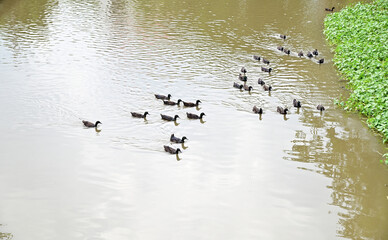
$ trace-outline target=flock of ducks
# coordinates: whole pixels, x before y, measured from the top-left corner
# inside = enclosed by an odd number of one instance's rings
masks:
[[[186,102],[180,99],[175,102],[170,100],[171,98],[171,94],[166,95],[168,96],[163,95],[155,94],[155,99],[162,100],[164,105],[172,106],[176,105],[179,106],[182,102],[184,107],[198,107],[201,102],[199,99],[195,103],[191,102]],[[188,138],[185,136],[178,138],[173,133],[170,137],[170,142],[175,143],[179,143],[183,144]],[[203,112],[198,115],[194,113],[186,112],[187,119],[198,119],[202,121],[203,116],[207,116]],[[183,152],[179,148],[175,148],[165,145],[164,146],[164,150],[171,154],[177,154]],[[173,122],[176,122],[179,117],[178,115],[172,116],[160,114],[162,120]],[[83,120],[84,126],[88,128],[97,128],[99,124],[103,124],[99,121],[95,123]],[[137,118],[142,118],[146,119],[147,115],[151,115],[147,111],[143,113],[131,112],[132,117]]]
[[[242,67],[239,74],[238,79],[244,83],[240,84],[236,82],[233,83],[233,87],[238,89],[243,90],[250,92],[254,87],[247,85],[248,77],[246,76],[247,70],[245,67]],[[258,84],[262,87],[264,91],[272,91],[272,86],[264,82],[262,78],[258,78]],[[263,63],[269,65],[270,61],[260,56],[254,55],[253,58],[255,60]],[[313,51],[307,51],[307,58],[312,58],[319,55],[318,49],[314,49]],[[277,106],[277,112],[284,115],[288,113],[289,109],[286,107]],[[260,115],[264,113],[263,109],[254,105],[252,111],[256,114]],[[302,107],[301,102],[296,99],[293,99],[292,105],[298,109]],[[291,51],[287,49],[282,46],[278,46],[277,49],[289,55]],[[273,69],[270,67],[265,67],[261,66],[261,72],[267,72],[270,74]],[[315,107],[321,112],[325,110],[325,107],[320,104]],[[317,61],[318,65],[319,64],[325,63],[323,58]],[[299,58],[305,55],[301,50],[298,54]],[[285,35],[280,35],[280,38],[285,40],[288,37]]]

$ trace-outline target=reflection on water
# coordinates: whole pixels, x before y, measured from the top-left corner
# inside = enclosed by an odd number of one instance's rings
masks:
[[[172,0],[100,1],[2,0],[0,4],[0,71],[3,77],[0,92],[0,130],[2,134],[0,154],[0,222],[7,222],[6,232],[11,232],[19,239],[308,239],[359,238],[384,239],[388,234],[386,227],[388,208],[386,202],[388,177],[387,169],[378,162],[386,146],[367,128],[358,115],[346,113],[332,105],[333,99],[347,93],[331,61],[332,55],[322,35],[322,20],[327,13],[323,8],[333,6],[339,9],[349,2],[313,1],[178,1]],[[171,94],[173,101],[201,99],[202,104],[195,108],[169,107],[154,98],[156,93]],[[178,156],[165,153],[162,145],[168,145],[172,133],[190,138],[186,144],[173,144],[183,150]],[[247,68],[248,84],[253,86],[251,93],[232,88],[242,66]],[[317,47],[326,64],[316,64],[317,58],[298,58],[297,51],[312,51]],[[83,129],[81,119],[99,120],[104,123],[97,129]],[[185,112],[207,113],[203,120],[188,120]],[[272,86],[274,91],[266,92],[256,83],[259,77]],[[160,113],[183,117],[172,123],[161,120]],[[133,112],[151,112],[146,120],[131,118]],[[276,110],[277,106],[289,107],[290,114],[280,115]],[[270,60],[269,66],[253,59],[254,54]],[[258,116],[251,111],[254,105],[262,107],[265,113]],[[276,50],[279,44],[291,50],[290,56]],[[291,107],[294,97],[302,102],[302,109]],[[328,108],[323,114],[315,109],[318,103]],[[274,68],[270,74],[261,71],[261,66]],[[290,38],[280,39],[279,34],[286,34]]]

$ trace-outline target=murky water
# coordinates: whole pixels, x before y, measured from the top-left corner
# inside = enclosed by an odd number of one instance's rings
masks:
[[[135,1],[3,0],[0,4],[0,112],[1,145],[0,150],[0,223],[0,238],[27,239],[326,239],[342,238],[357,239],[388,239],[388,169],[379,162],[386,147],[358,115],[344,112],[333,104],[333,99],[348,94],[331,61],[333,56],[322,35],[324,7],[334,6],[338,9],[350,2],[322,1],[173,1],[139,0]],[[153,97],[155,93],[172,94],[172,100],[201,101],[199,109],[167,106]],[[178,136],[187,136],[189,140],[184,146],[176,144],[184,152],[177,157],[164,152],[163,145],[169,145],[169,136],[173,133]],[[254,88],[251,94],[231,87],[243,65],[247,68],[248,83]],[[296,52],[309,50],[318,49],[326,64],[318,65],[315,59],[299,58]],[[260,69],[264,64],[253,60],[252,55],[260,55],[271,61],[272,74],[264,73]],[[99,132],[83,127],[80,119],[103,122]],[[185,112],[207,113],[202,122],[185,118]],[[262,90],[256,82],[259,77],[274,87],[270,95]],[[130,111],[151,112],[146,121],[132,118]],[[161,121],[159,113],[181,116],[176,123]],[[276,106],[290,106],[290,114],[284,117],[276,112]],[[251,112],[253,105],[261,106],[265,111],[261,118]],[[290,57],[276,49],[280,44],[292,50]],[[294,97],[303,103],[299,111],[292,107]],[[314,107],[321,103],[328,109],[321,115]],[[283,41],[278,34],[285,34],[290,37]]]

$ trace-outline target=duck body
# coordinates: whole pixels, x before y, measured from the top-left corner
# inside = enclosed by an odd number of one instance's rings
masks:
[[[285,47],[279,46],[276,48],[280,51],[283,51],[285,49],[283,48]]]
[[[196,103],[188,102],[186,102],[182,101],[185,107],[194,107],[200,105],[198,104],[202,102],[199,100],[197,100]]]
[[[264,59],[262,59],[263,63],[268,64],[270,64],[270,61],[266,59],[262,58]]]
[[[247,72],[246,68],[244,67],[242,67],[241,70],[242,73],[246,74]]]
[[[259,56],[254,55],[253,58],[255,60],[260,61],[261,59],[261,57]]]
[[[272,68],[269,68],[261,67],[261,71],[268,72],[270,73],[272,70]]]
[[[242,89],[244,85],[243,84],[239,84],[235,82],[234,81],[233,87],[237,88],[241,90]]]
[[[254,88],[252,86],[244,85],[243,86],[244,90],[249,91],[250,91]]]
[[[319,54],[317,49],[316,49],[311,53],[316,56]]]
[[[168,121],[176,121],[178,117],[180,116],[176,115],[173,117],[166,115],[160,114],[162,119]]]
[[[325,11],[329,11],[334,12],[332,11],[336,8],[334,7],[330,8],[332,9],[328,8],[325,8]]]
[[[290,50],[289,49],[285,49],[282,51],[288,55],[290,54]]]
[[[195,114],[191,113],[187,113],[189,112],[186,113],[188,118],[191,119],[202,119],[205,114],[206,116],[206,114],[202,112],[200,115]]]
[[[268,85],[265,85],[264,83],[263,87],[264,91],[271,91],[272,90],[272,86]]]
[[[177,154],[182,151],[178,148],[176,149],[175,149],[169,146],[164,145],[164,150],[169,153],[172,154]]]
[[[85,127],[91,128],[99,126],[97,125],[99,124],[103,124],[99,121],[96,121],[96,123],[94,123],[84,120],[82,120],[83,123]]]
[[[301,50],[298,54],[299,58],[300,57],[304,56],[303,52]]]
[[[258,80],[258,84],[262,86],[266,84],[265,83],[260,77]]]
[[[247,76],[243,75],[240,73],[239,76],[239,80],[245,82],[247,81]]]
[[[179,98],[177,102],[176,102],[168,100],[163,100],[163,103],[166,105],[170,105],[171,106],[175,105],[179,105],[182,100],[180,99]]]
[[[323,105],[319,104],[318,106],[317,104],[317,110],[321,111],[321,112],[325,110],[325,107]]]
[[[280,38],[284,39],[285,40],[287,36],[285,35],[281,35],[280,33]]]
[[[277,112],[281,113],[279,114],[285,114],[283,115],[287,114],[288,109],[286,108],[285,108],[278,106],[277,108]]]
[[[140,118],[145,118],[147,117],[145,116],[150,114],[148,112],[145,112],[144,114],[133,112],[131,112],[131,114],[133,117]]]
[[[171,94],[166,95],[168,96],[163,95],[155,94],[155,98],[165,100],[170,100],[171,96]]]
[[[300,108],[301,106],[301,105],[300,101],[298,101],[295,99],[293,99],[293,106],[297,108]]]
[[[319,64],[323,64],[324,63],[324,59],[322,58],[323,59],[319,59],[317,63]]]
[[[175,136],[173,133],[170,138],[170,141],[176,143],[184,143],[185,139],[186,140],[188,139],[184,136],[181,138],[175,137]]]
[[[312,58],[313,56],[313,54],[309,51],[308,50],[307,56],[308,58]]]
[[[263,112],[262,108],[257,108],[259,107],[254,106],[252,110],[254,113],[258,114],[262,114]]]

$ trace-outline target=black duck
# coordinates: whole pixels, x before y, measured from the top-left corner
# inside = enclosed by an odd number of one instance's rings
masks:
[[[243,84],[239,84],[235,82],[234,81],[233,87],[237,88],[241,90],[242,89],[244,85]]]
[[[313,54],[309,51],[308,50],[307,56],[308,58],[312,58],[313,56]]]
[[[324,59],[322,59],[324,58],[320,59],[316,62],[319,64],[320,64],[324,63]]]
[[[194,107],[200,105],[198,104],[202,102],[199,100],[197,100],[196,103],[188,102],[186,102],[182,101],[185,107]]]
[[[321,111],[321,112],[325,110],[325,107],[323,105],[319,104],[318,106],[317,104],[317,110]]]
[[[98,125],[99,124],[103,124],[99,121],[96,121],[96,123],[94,123],[87,121],[83,120],[82,123],[83,121],[84,126],[90,128],[97,127]]]
[[[295,99],[293,99],[293,106],[297,108],[300,108],[301,106],[301,105],[300,101],[298,101]]]
[[[311,53],[316,56],[319,54],[317,49],[316,49]]]
[[[166,115],[160,114],[162,119],[168,121],[176,121],[178,117],[179,118],[181,118],[177,115],[176,115],[173,117]]]
[[[272,68],[269,68],[261,67],[261,70],[265,72],[269,72],[269,74],[272,70]]]
[[[283,110],[283,108],[278,106],[277,109],[277,113],[278,111],[281,115],[282,114],[286,115],[288,110],[289,109],[285,108]]]
[[[166,100],[170,100],[171,96],[171,94],[166,95],[168,96],[163,95],[155,94],[155,97],[158,99]]]
[[[258,114],[262,114],[263,112],[262,108],[257,108],[259,107],[254,106],[252,110],[254,113]]]
[[[185,140],[189,140],[184,136],[181,138],[175,137],[175,136],[173,133],[170,138],[170,141],[176,143],[184,143]]]
[[[175,102],[168,100],[163,100],[164,104],[167,105],[171,105],[171,106],[175,105],[179,105],[182,100],[180,99],[179,98],[177,102]]]
[[[164,150],[169,153],[172,154],[179,154],[177,153],[182,152],[179,148],[175,149],[171,147],[164,145]]]
[[[260,78],[258,80],[258,84],[262,86],[266,83]]]
[[[334,7],[330,8],[332,9],[328,8],[325,8],[325,11],[331,11],[331,12],[336,8]]]
[[[187,113],[189,112],[186,113],[188,118],[191,119],[202,119],[203,116],[206,115],[206,114],[202,112],[200,115],[195,114],[191,113]]]
[[[133,112],[131,112],[131,114],[133,117],[140,118],[145,118],[147,117],[145,116],[150,114],[146,111],[145,113],[144,111],[144,114]]]

